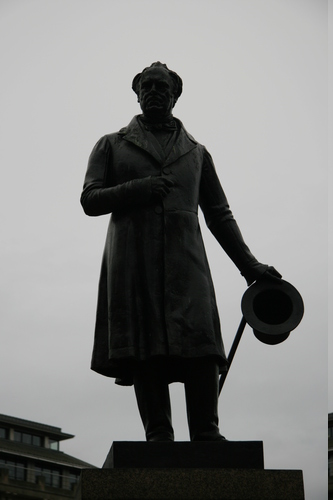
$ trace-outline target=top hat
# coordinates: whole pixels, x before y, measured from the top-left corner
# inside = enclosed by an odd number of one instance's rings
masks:
[[[241,307],[243,315],[246,321],[252,328],[255,336],[261,341],[266,344],[275,345],[280,343],[287,339],[291,331],[296,328],[302,319],[304,311],[304,304],[301,296],[295,287],[289,283],[281,279],[271,279],[263,277],[249,287],[242,297]]]

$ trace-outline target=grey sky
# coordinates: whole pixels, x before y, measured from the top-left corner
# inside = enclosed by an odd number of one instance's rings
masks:
[[[264,440],[265,467],[269,469],[303,469],[307,499],[326,499],[327,477],[327,411],[333,411],[333,400],[327,401],[327,2],[322,0],[147,0],[118,2],[110,0],[0,0],[1,102],[1,268],[1,328],[3,341],[0,353],[1,413],[61,426],[65,432],[74,433],[76,438],[63,444],[62,450],[101,467],[113,440],[144,440],[132,388],[122,388],[89,370],[99,270],[108,217],[87,218],[78,204],[88,157],[96,141],[104,134],[118,130],[140,111],[131,87],[132,76],[158,59],[180,74],[185,88],[173,114],[181,119],[188,131],[210,151],[237,221],[250,248],[260,261],[274,265],[302,294],[305,305],[305,318],[287,341],[277,346],[262,345],[247,327],[219,401],[221,431],[229,440]],[[241,319],[240,300],[246,288],[245,280],[201,223],[216,290],[225,345],[228,352]],[[188,440],[182,385],[171,386],[176,440]]]

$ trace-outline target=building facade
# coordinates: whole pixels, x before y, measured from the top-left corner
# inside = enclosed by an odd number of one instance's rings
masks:
[[[81,469],[95,467],[60,451],[59,442],[75,437],[70,434],[63,433],[60,428],[0,414],[0,500],[26,500],[30,499],[58,500],[75,498],[77,491]]]
[[[328,416],[328,500],[333,500],[333,413],[329,413]]]

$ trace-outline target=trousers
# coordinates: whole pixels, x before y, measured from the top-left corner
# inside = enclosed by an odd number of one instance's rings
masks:
[[[213,441],[226,439],[219,433],[218,402],[219,367],[213,358],[199,358],[184,361],[182,368],[185,392],[188,427],[191,441]],[[134,373],[134,387],[139,411],[145,431],[147,441],[174,441],[174,432],[172,424],[169,384],[167,372],[167,364],[158,360],[139,363]]]

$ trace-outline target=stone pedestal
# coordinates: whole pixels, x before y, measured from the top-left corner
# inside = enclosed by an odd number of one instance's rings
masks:
[[[198,468],[241,468],[264,469],[263,444],[261,441],[244,442],[233,442],[228,440],[216,442],[114,442],[102,468]]]
[[[82,471],[80,500],[139,500],[143,499],[166,500],[253,500],[304,500],[304,493],[302,471],[294,470],[264,470],[262,442],[236,442],[224,441],[211,443],[207,442],[191,443],[187,442],[163,443],[130,442],[114,442],[102,469],[87,469]]]

